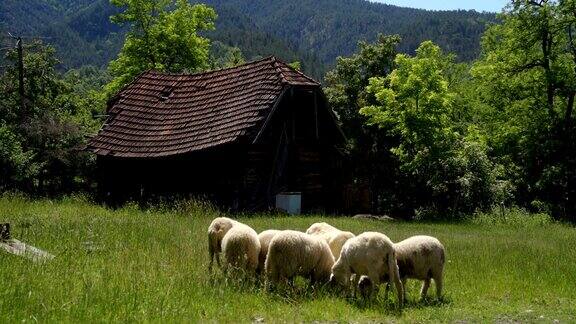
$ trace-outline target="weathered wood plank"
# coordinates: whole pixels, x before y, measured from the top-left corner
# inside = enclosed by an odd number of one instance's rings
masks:
[[[0,249],[2,249],[9,253],[27,258],[35,262],[42,262],[50,260],[54,258],[54,255],[27,244],[15,239],[9,239],[7,240],[0,241]]]

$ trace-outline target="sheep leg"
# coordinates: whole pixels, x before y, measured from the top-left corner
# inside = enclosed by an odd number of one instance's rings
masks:
[[[386,282],[385,293],[385,299],[388,299],[388,295],[390,290],[390,287],[391,283],[390,282]]]
[[[427,292],[429,288],[431,280],[430,278],[426,278],[423,283],[420,294],[422,299],[425,299],[427,294]]]
[[[406,300],[407,298],[407,288],[406,290],[407,284],[407,279],[406,277],[401,279],[403,290],[403,299]]]
[[[222,268],[222,265],[220,259],[220,253],[215,253],[214,258],[215,256],[216,262],[219,268]]]
[[[394,283],[396,288],[398,299],[399,305],[401,306],[403,304],[404,300],[404,287],[400,279],[399,269],[397,264],[395,255],[394,254],[390,254],[389,253],[387,263],[388,261],[388,267],[390,275],[390,281]]]
[[[213,263],[215,251],[214,250],[213,245],[209,236],[209,242],[208,246],[209,258],[210,259],[208,267],[209,268],[209,272],[211,272],[213,267]]]
[[[277,285],[278,284],[280,280],[280,276],[276,269],[274,269],[269,266],[266,270],[265,273],[265,287],[266,291],[270,291],[272,287]]]
[[[433,278],[436,286],[436,290],[437,298],[440,299],[441,299],[442,295],[443,281],[442,274],[439,274]]]
[[[372,296],[376,291],[376,294],[379,290],[379,288],[381,281],[381,276],[380,276],[378,271],[374,269],[373,271],[368,271],[368,276],[372,282],[372,288],[370,294],[370,298],[372,298]]]
[[[357,297],[358,287],[359,280],[361,276],[355,273],[351,273],[349,281],[352,286],[352,297],[355,298]]]

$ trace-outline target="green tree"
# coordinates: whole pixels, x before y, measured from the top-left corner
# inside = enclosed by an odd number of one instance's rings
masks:
[[[363,119],[358,113],[361,103],[367,100],[365,90],[370,78],[380,76],[385,76],[392,70],[394,59],[397,53],[396,48],[401,40],[398,35],[391,36],[379,35],[377,41],[373,44],[362,41],[358,43],[359,51],[350,57],[338,57],[335,68],[326,75],[326,87],[325,91],[333,109],[338,116],[344,128],[345,133],[349,135],[353,141],[357,139],[364,130],[362,129]]]
[[[143,71],[150,69],[155,69],[160,71],[177,72],[187,71],[191,72],[200,71],[209,67],[209,59],[210,43],[208,39],[197,34],[202,31],[213,29],[216,14],[214,10],[202,4],[192,5],[186,0],[111,0],[112,4],[124,8],[124,11],[111,17],[113,22],[123,25],[129,25],[130,29],[118,58],[110,63],[109,68],[111,74],[114,78],[106,88],[107,94],[112,95]]]
[[[514,181],[517,188],[518,203],[546,207],[557,215],[567,217],[576,211],[576,205],[572,200],[576,193],[576,152],[573,120],[574,101],[576,93],[576,46],[574,39],[576,29],[576,6],[573,0],[553,1],[542,0],[536,1],[516,0],[511,2],[500,17],[501,23],[490,27],[484,35],[482,43],[482,58],[473,66],[472,73],[476,80],[478,97],[483,106],[481,113],[483,124],[495,157],[506,166],[508,177]]]
[[[14,63],[0,77],[0,120],[0,189],[18,189],[36,193],[46,193],[53,194],[70,191],[85,185],[86,175],[89,171],[90,160],[82,151],[85,141],[86,135],[91,133],[98,127],[92,117],[92,108],[84,103],[89,100],[74,92],[73,85],[65,81],[55,68],[58,63],[53,48],[44,46],[40,42],[24,47],[24,77],[25,111],[21,110],[20,99],[18,91],[17,51],[10,51],[6,57],[7,61]]]
[[[496,195],[497,175],[493,170],[495,166],[487,156],[487,146],[484,138],[476,128],[461,129],[454,111],[460,108],[456,103],[456,95],[449,87],[450,74],[455,70],[452,55],[445,55],[437,45],[429,41],[421,44],[414,57],[403,54],[396,55],[395,68],[388,76],[371,78],[366,90],[376,98],[376,104],[363,107],[359,114],[368,117],[367,124],[377,126],[391,136],[398,139],[397,145],[392,146],[390,150],[399,162],[399,168],[410,180],[414,206],[420,213],[427,212],[435,214],[450,212],[453,216],[463,212],[471,212],[478,208],[486,208],[491,206]]]
[[[241,64],[245,63],[245,59],[243,54],[241,50],[237,47],[232,47],[225,44],[219,41],[215,41],[211,43],[210,58],[210,69],[218,69],[234,67]]]
[[[358,52],[349,57],[339,57],[333,70],[327,73],[325,92],[332,108],[337,115],[342,128],[348,139],[347,152],[348,160],[347,167],[350,171],[347,181],[353,183],[357,190],[368,191],[372,201],[372,206],[356,206],[356,208],[370,208],[377,211],[390,213],[399,210],[404,211],[407,206],[404,201],[394,198],[398,193],[395,181],[398,180],[396,163],[389,153],[390,145],[394,143],[394,139],[383,135],[376,129],[365,124],[365,118],[358,113],[360,107],[368,103],[374,103],[374,98],[365,92],[371,77],[385,76],[392,71],[394,59],[397,53],[396,48],[400,42],[400,37],[396,35],[392,36],[379,35],[377,41],[373,43],[369,43],[362,41],[358,43]]]
[[[427,40],[418,48],[416,57],[410,57],[404,54],[398,54],[395,60],[396,68],[386,77],[375,77],[370,79],[367,91],[375,96],[379,105],[366,106],[359,111],[363,115],[369,117],[368,123],[387,129],[390,134],[401,137],[401,144],[392,150],[406,164],[419,162],[417,156],[423,148],[431,148],[444,151],[457,135],[452,128],[450,117],[455,95],[448,91],[448,83],[444,74],[447,66],[453,59],[449,56],[443,55],[439,47]]]

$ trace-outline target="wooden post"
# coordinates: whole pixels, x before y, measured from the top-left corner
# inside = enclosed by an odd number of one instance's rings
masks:
[[[10,235],[10,224],[8,223],[2,223],[4,224],[0,224],[0,241],[5,241],[10,240],[11,236]]]
[[[21,118],[24,123],[27,114],[26,110],[25,101],[24,78],[23,50],[22,39],[23,38],[19,37],[17,39],[18,65],[19,77],[19,93],[21,109],[20,114],[21,112]]]

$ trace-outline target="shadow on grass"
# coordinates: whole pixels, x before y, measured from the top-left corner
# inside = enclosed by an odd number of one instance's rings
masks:
[[[423,299],[418,298],[414,299],[409,297],[404,301],[404,305],[400,309],[396,300],[396,295],[392,294],[388,296],[384,296],[380,294],[377,295],[368,299],[360,297],[349,297],[345,298],[348,304],[360,310],[381,310],[385,313],[397,316],[401,316],[404,310],[413,309],[420,309],[432,307],[442,307],[451,304],[451,299],[445,295],[440,299],[430,297]]]
[[[298,276],[292,283],[285,282],[274,285],[267,288],[265,285],[265,280],[263,276],[259,276],[255,277],[242,274],[227,275],[220,271],[216,271],[209,276],[207,283],[211,289],[223,289],[233,291],[237,293],[243,293],[266,294],[270,299],[293,305],[322,298],[338,297],[330,287],[326,284],[313,284],[308,280]]]
[[[368,310],[377,311],[384,314],[400,317],[403,311],[409,309],[419,309],[433,307],[442,307],[451,304],[451,299],[446,296],[439,300],[431,297],[422,300],[419,298],[408,298],[401,309],[396,300],[396,295],[392,294],[385,296],[381,292],[377,295],[369,299],[358,297],[347,296],[342,290],[332,287],[327,284],[314,284],[309,280],[298,276],[292,283],[284,282],[266,289],[264,281],[264,277],[254,277],[243,274],[235,276],[228,276],[221,272],[211,274],[208,284],[212,289],[227,291],[232,291],[237,293],[246,294],[267,295],[271,300],[295,306],[304,303],[322,299],[339,299],[344,301],[351,306],[363,311]]]
[[[291,284],[283,283],[270,287],[267,292],[271,298],[283,302],[293,304],[297,304],[314,300],[338,297],[334,290],[327,284],[312,283],[311,281],[298,276]]]

